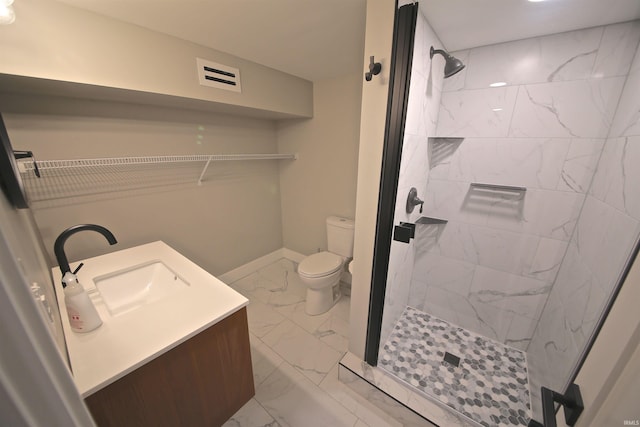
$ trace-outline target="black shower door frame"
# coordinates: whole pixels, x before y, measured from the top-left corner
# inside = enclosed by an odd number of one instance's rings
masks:
[[[415,33],[418,10],[418,3],[406,5],[398,8],[396,3],[390,73],[390,78],[382,164],[378,206],[371,289],[365,348],[365,361],[372,366],[377,365],[386,288],[387,275],[393,230],[394,214],[400,167],[409,94]]]

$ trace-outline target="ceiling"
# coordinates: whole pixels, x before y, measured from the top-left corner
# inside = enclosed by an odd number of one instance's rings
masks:
[[[60,0],[64,3],[167,34],[243,58],[313,81],[326,79],[362,70],[366,0]]]
[[[235,55],[312,81],[316,81],[364,70],[363,57],[366,0],[60,0],[65,3]],[[431,25],[447,49],[451,51],[530,37],[631,20],[640,18],[640,0],[549,0],[535,3],[524,0],[423,0],[421,7]]]
[[[503,42],[632,20],[640,19],[640,0],[550,0],[534,2],[523,0],[425,0],[421,7],[434,30],[449,51],[453,51]]]

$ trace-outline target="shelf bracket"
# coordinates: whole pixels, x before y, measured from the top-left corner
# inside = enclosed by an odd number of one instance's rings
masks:
[[[212,159],[212,157],[210,156],[207,161],[198,180],[197,185],[201,186],[202,184],[202,180],[205,174]]]

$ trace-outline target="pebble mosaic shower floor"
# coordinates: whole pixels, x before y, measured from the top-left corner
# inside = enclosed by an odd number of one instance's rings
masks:
[[[525,354],[521,351],[505,346],[408,306],[397,323],[379,355],[378,365],[414,388],[436,399],[478,423],[486,427],[526,426],[530,417],[530,398]]]

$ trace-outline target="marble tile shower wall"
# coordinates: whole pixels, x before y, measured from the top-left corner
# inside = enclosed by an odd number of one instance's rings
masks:
[[[427,137],[435,135],[443,81],[444,60],[440,56],[436,56],[432,64],[428,54],[430,46],[442,46],[440,41],[428,23],[421,9],[417,17],[410,88],[401,165],[396,202],[394,224],[401,222],[414,222],[421,216],[417,207],[411,215],[406,213],[406,199],[411,187],[416,187],[420,198],[426,193],[428,166],[428,152]],[[386,339],[409,302],[409,293],[415,254],[413,239],[409,245],[393,241],[391,247],[381,335],[381,347]]]
[[[414,248],[415,261],[408,299],[410,305],[455,324],[525,351],[529,346],[557,275],[563,275],[577,252],[585,270],[584,276],[607,279],[620,269],[606,260],[622,250],[617,245],[626,245],[637,223],[629,209],[637,209],[627,193],[632,182],[630,168],[620,168],[621,155],[632,156],[639,144],[630,137],[607,140],[640,37],[640,24],[631,22],[476,48],[452,53],[467,65],[463,71],[444,81],[435,135],[442,138],[428,140],[429,167],[423,215],[449,220],[446,225],[418,225]],[[525,193],[470,189],[471,182],[526,187]],[[597,175],[590,194],[589,190],[601,155],[604,161],[619,165]],[[631,133],[640,126],[629,125],[636,103],[618,127]],[[588,229],[605,216],[614,220],[598,232]],[[547,306],[557,309],[563,299],[556,299]],[[506,82],[504,87],[488,87],[495,82]]]
[[[570,240],[565,259],[560,268],[557,279],[527,352],[531,375],[534,381],[558,389],[563,389],[575,362],[589,339],[640,234],[640,170],[637,166],[640,162],[640,47],[634,54],[628,54],[629,59],[634,58],[616,113],[581,214],[577,222],[576,231]],[[638,25],[628,25],[634,29],[637,42]],[[629,36],[627,46],[635,40]],[[626,44],[621,38],[620,49]]]

